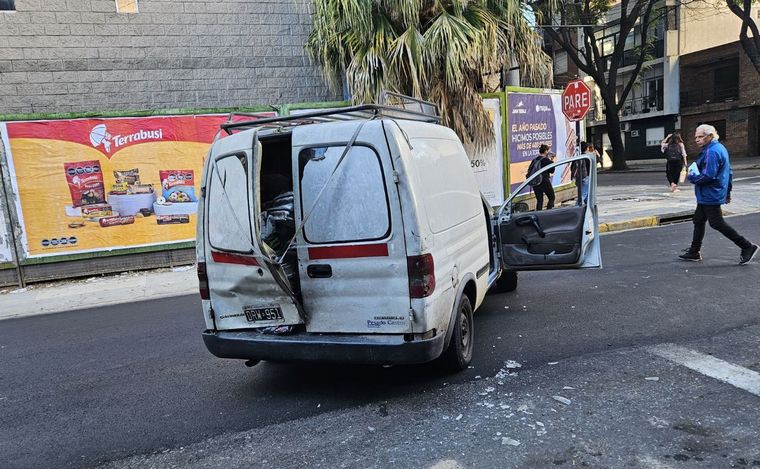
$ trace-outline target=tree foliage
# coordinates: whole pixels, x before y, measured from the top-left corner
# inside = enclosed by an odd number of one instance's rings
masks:
[[[523,84],[530,86],[549,86],[552,79],[550,58],[543,52],[540,39],[526,18],[523,4],[518,0],[314,0],[313,29],[307,43],[307,51],[322,66],[329,83],[339,90],[345,77],[354,103],[375,102],[383,89],[433,101],[440,107],[444,124],[455,130],[460,137],[485,145],[491,140],[491,123],[480,98],[484,74],[501,72],[515,63],[520,67]]]
[[[618,3],[601,0],[538,0],[533,6],[547,36],[566,52],[575,65],[594,80],[599,89],[605,108],[607,131],[612,147],[613,169],[626,169],[619,113],[638,78],[645,61],[652,57],[651,31],[656,21],[661,21],[665,11],[658,0],[622,0]],[[596,34],[598,27],[608,23],[608,16],[614,16],[618,32],[610,54],[604,53]],[[618,70],[630,64],[626,62],[626,41],[639,27],[638,37],[642,39],[634,50],[634,67],[623,75]],[[610,15],[613,4],[616,10],[614,15]],[[618,85],[622,85],[622,92],[618,93]]]
[[[752,6],[753,0],[725,0],[730,11],[742,21],[739,40],[744,50],[757,72],[760,73],[760,32],[756,23],[752,17]],[[751,36],[747,33],[751,32]]]

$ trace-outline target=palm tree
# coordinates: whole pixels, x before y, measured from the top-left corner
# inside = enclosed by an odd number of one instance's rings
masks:
[[[444,124],[454,129],[461,138],[486,146],[491,139],[491,122],[483,107],[479,93],[485,91],[482,84],[484,75],[502,72],[515,63],[519,65],[523,84],[530,86],[548,86],[552,79],[550,60],[541,48],[540,36],[534,31],[519,0],[312,0],[314,6],[313,29],[306,46],[310,54],[323,68],[326,77],[335,90],[340,88],[345,77],[355,103],[375,102],[383,89],[433,101],[441,110]]]

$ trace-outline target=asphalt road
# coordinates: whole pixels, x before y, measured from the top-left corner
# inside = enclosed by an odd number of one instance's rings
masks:
[[[690,242],[690,223],[605,235],[602,241],[604,270],[562,273],[544,272],[521,274],[517,293],[490,296],[476,315],[477,344],[472,368],[451,377],[425,366],[385,368],[264,363],[249,370],[240,362],[216,359],[205,351],[199,333],[202,328],[198,301],[191,296],[0,322],[0,459],[5,467],[72,467],[91,466],[135,454],[157,452],[186,445],[228,432],[258,428],[339,409],[349,410],[361,405],[411,395],[433,393],[447,385],[474,381],[478,376],[494,376],[508,359],[519,361],[528,372],[549,362],[643,345],[707,338],[729,331],[758,325],[760,262],[737,267],[738,249],[708,228],[702,263],[683,263],[674,258]],[[738,231],[760,239],[760,214],[729,218]]]

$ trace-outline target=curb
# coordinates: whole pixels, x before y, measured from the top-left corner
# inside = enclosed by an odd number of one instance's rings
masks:
[[[0,313],[0,322],[12,319],[18,319],[35,316],[57,314],[95,308],[105,306],[105,303],[95,301],[89,302],[84,302],[75,307],[56,305],[50,307],[46,307],[45,302],[35,302],[32,306],[35,310],[5,313]],[[114,300],[107,303],[108,306],[112,306],[148,301],[171,298],[177,298],[197,294],[197,288],[187,289],[188,290],[169,293],[126,299],[128,298]]]
[[[681,222],[691,221],[693,216],[693,211],[690,210],[636,218],[617,222],[599,223],[599,233],[618,231],[640,228],[651,227]],[[729,212],[724,212],[724,215],[729,215]]]
[[[648,217],[643,217],[619,222],[599,223],[599,233],[603,233],[617,231],[639,228],[656,226],[659,225],[660,216],[650,216]]]

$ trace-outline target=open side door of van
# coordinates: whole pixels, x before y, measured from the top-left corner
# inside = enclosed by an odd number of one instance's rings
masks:
[[[516,189],[499,209],[495,221],[497,226],[498,248],[502,269],[508,271],[557,270],[601,267],[601,258],[598,229],[598,215],[595,201],[596,183],[596,163],[592,157],[582,155],[563,160],[545,167],[531,176]],[[556,176],[551,176],[555,169],[566,169],[565,178],[569,177],[569,168],[573,161],[580,168],[583,161],[588,161],[588,194],[584,201],[581,195],[581,185],[577,186],[577,200],[581,202],[571,206],[563,206],[550,209],[526,211],[516,210],[525,203],[514,203],[514,199],[525,192],[531,180],[541,177],[567,182],[558,170]]]
[[[250,130],[223,138],[214,143],[207,166],[204,212],[206,239],[205,243],[210,300],[214,312],[216,328],[220,330],[241,329],[279,325],[290,325],[303,323],[303,313],[282,267],[277,262],[273,252],[260,238],[260,191],[261,145],[258,141],[256,130]]]

